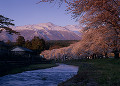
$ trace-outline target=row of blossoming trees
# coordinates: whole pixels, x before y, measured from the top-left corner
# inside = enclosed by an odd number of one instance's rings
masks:
[[[114,45],[115,34],[114,31],[110,30],[107,30],[110,28],[107,28],[103,26],[104,27],[100,27],[100,29],[97,29],[97,30],[93,28],[94,29],[89,29],[85,31],[83,31],[83,33],[81,41],[78,42],[74,44],[72,44],[68,47],[60,48],[61,49],[46,50],[43,52],[41,53],[43,54],[45,58],[50,59],[59,59],[63,60],[68,59],[74,59],[89,58],[99,58],[104,56],[106,58],[108,57],[108,53],[109,53],[113,52],[114,54],[114,49],[117,47],[115,46]],[[120,41],[118,41],[117,49],[120,50]],[[120,40],[119,38],[118,40]]]
[[[77,43],[70,46],[70,47],[58,49],[59,50],[45,51],[44,53],[45,55],[45,52],[50,53],[47,55],[51,55],[48,57],[54,58],[55,56],[58,57],[59,55],[66,56],[66,54],[69,54],[75,58],[80,57],[90,57],[95,58],[99,56],[97,55],[104,55],[106,58],[108,53],[113,52],[115,58],[119,58],[120,46],[120,0],[42,0],[42,2],[50,2],[50,3],[58,1],[59,2],[65,2],[67,5],[67,11],[71,13],[73,18],[77,18],[81,25],[82,25],[86,28],[81,29],[83,30],[82,37],[81,41]]]
[[[86,30],[81,33],[83,33],[81,41],[78,42],[74,44],[72,44],[68,47],[61,48],[59,49],[47,50],[41,53],[46,57],[44,58],[55,59],[60,59],[64,60],[65,58],[70,59],[74,59],[89,58],[87,57],[92,58],[97,58],[105,56],[103,57],[107,58],[108,57],[108,53],[112,53],[110,52],[117,53],[113,50],[117,47],[118,51],[120,51],[120,39],[117,39],[117,44],[115,47],[115,43],[114,45],[116,39],[114,38],[116,38],[115,31],[114,33],[113,29],[109,29],[108,27],[103,26],[101,27],[97,28],[99,29],[94,29],[94,28]],[[119,52],[118,53],[118,58],[119,56]],[[120,38],[120,35],[119,36]]]

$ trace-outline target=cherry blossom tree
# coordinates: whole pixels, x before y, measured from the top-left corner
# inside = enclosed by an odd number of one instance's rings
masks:
[[[83,47],[86,49],[83,49],[84,53],[86,53],[86,51],[90,51],[86,54],[89,54],[90,52],[95,53],[100,53],[104,51],[104,53],[108,51],[110,48],[113,53],[114,53],[116,59],[117,58],[119,57],[120,45],[120,0],[43,0],[39,2],[48,2],[52,3],[57,1],[57,2],[61,4],[62,2],[66,2],[67,6],[67,11],[71,13],[73,18],[77,18],[79,20],[80,24],[84,25],[86,28],[82,29],[87,33],[83,33],[83,35],[88,35],[88,36],[87,40],[82,41]],[[91,32],[89,31],[94,32],[94,34],[90,33]],[[83,40],[84,38],[86,36],[83,36]],[[102,31],[103,29],[103,33]],[[90,28],[90,31],[89,30]],[[97,48],[98,47],[100,48]]]

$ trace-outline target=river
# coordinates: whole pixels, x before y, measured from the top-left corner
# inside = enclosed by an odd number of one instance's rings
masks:
[[[30,71],[26,71],[21,73],[8,75],[1,77],[0,78],[0,86],[57,86],[58,84],[59,83],[60,83],[72,77],[76,74],[77,74],[78,68],[78,67],[70,65],[60,64],[58,65],[60,66],[44,69]]]

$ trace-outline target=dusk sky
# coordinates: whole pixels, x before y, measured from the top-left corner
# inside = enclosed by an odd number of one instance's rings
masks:
[[[23,25],[34,24],[44,23],[51,22],[57,25],[63,26],[70,25],[78,24],[79,23],[74,21],[76,20],[71,18],[71,14],[67,14],[66,10],[65,12],[66,7],[64,3],[59,9],[58,5],[51,4],[47,3],[43,3],[35,4],[41,0],[0,0],[1,1],[0,4],[0,14],[4,16],[14,20],[14,22],[12,22],[16,25],[14,26],[19,26]]]

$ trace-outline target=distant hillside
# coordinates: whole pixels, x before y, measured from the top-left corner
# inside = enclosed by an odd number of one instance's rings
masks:
[[[50,40],[46,41],[46,49],[53,50],[51,49],[56,49],[64,47],[67,47],[71,44],[73,44],[79,41],[80,40]]]
[[[50,23],[44,23],[31,25],[19,26],[11,27],[12,29],[17,31],[20,32],[21,35],[25,37],[24,38],[27,40],[31,40],[34,36],[37,36],[46,40],[80,40],[81,38],[81,34],[80,32],[81,28],[76,25],[70,25],[63,27],[53,24],[49,22]],[[14,35],[7,34],[9,33],[2,31],[4,32],[0,33],[1,34],[0,39],[5,41],[9,40],[14,41],[16,41],[17,35],[13,34]]]

